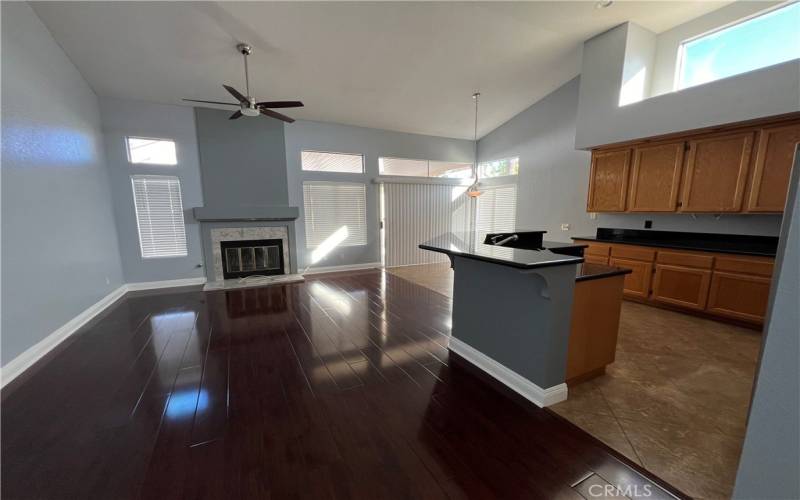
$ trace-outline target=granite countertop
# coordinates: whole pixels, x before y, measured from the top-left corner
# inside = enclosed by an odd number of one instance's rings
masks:
[[[577,266],[576,275],[576,282],[605,278],[633,273],[631,269],[601,264],[590,263],[585,262]]]
[[[538,249],[522,249],[478,243],[473,249],[469,243],[475,241],[475,233],[469,232],[454,232],[440,235],[419,245],[421,249],[442,253],[452,256],[459,256],[508,266],[523,269],[529,269],[562,265],[579,264],[583,262],[583,258],[579,256],[567,255],[558,252],[568,252],[582,249],[587,245],[552,242],[543,242]]]
[[[629,244],[643,246],[737,254],[774,257],[777,251],[778,237],[747,235],[733,235],[709,233],[700,233],[603,228],[598,228],[596,236],[572,237],[577,241],[594,241],[608,243]]]

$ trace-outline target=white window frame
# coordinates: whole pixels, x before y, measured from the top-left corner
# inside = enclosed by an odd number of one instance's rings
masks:
[[[754,19],[771,13],[772,12],[788,6],[795,2],[791,1],[787,1],[741,18],[688,38],[681,41],[678,46],[677,57],[673,82],[673,92],[677,92],[686,89],[691,88],[694,86],[682,87],[680,85],[682,72],[685,61],[685,51],[686,45],[698,40],[747,22]],[[744,73],[738,73],[724,78],[728,78]],[[756,68],[749,71],[754,71],[762,68]]]
[[[179,162],[178,159],[178,152],[177,141],[171,138],[148,137],[142,136],[131,135],[124,137],[125,146],[128,163],[134,165],[147,165],[170,166],[177,166]],[[134,139],[155,141],[170,142],[172,143],[175,151],[175,163],[150,162],[134,162],[131,155],[130,144],[129,139]]]
[[[301,171],[307,175],[362,175],[366,173],[366,161],[364,153],[355,153],[339,151],[331,151],[307,149],[303,149],[300,153],[300,161]],[[357,156],[361,158],[361,172],[330,171],[322,170],[310,170],[303,168],[303,153],[315,153],[335,155],[353,156]]]
[[[137,226],[137,236],[139,240],[140,257],[145,260],[173,258],[182,258],[188,256],[188,243],[186,238],[185,221],[183,217],[183,209],[182,190],[180,180],[177,176],[169,175],[130,175],[134,209]],[[178,199],[180,206],[178,211],[180,215],[180,226],[183,236],[183,253],[178,253],[155,255],[145,255],[145,251],[142,233],[141,219],[144,215],[140,213],[136,198],[136,181],[143,179],[154,179],[176,181],[178,189]]]

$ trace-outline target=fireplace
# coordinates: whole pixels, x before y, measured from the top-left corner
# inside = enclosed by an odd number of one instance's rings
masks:
[[[283,244],[282,239],[260,239],[258,240],[238,240],[220,241],[223,277],[225,279],[243,278],[249,276],[265,276],[285,274]]]

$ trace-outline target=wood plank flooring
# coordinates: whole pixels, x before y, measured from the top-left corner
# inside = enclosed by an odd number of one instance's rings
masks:
[[[2,494],[5,499],[61,499],[382,498],[581,498],[592,484],[611,485],[614,494],[651,491],[650,499],[683,496],[561,418],[508,394],[447,353],[451,306],[449,298],[379,270],[360,273],[325,275],[303,283],[220,292],[189,292],[128,297],[93,326],[72,337],[58,352],[2,393]]]

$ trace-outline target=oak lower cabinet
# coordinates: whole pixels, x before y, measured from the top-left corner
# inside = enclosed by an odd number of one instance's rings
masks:
[[[767,308],[771,283],[771,279],[767,277],[725,272],[714,272],[711,282],[707,310],[712,313],[731,318],[752,322],[763,323]]]
[[[632,273],[625,275],[623,290],[624,296],[640,299],[647,299],[649,295],[653,265],[652,263],[643,261],[614,257],[609,258],[609,265],[631,269]]]
[[[689,267],[660,264],[656,264],[652,292],[652,300],[695,310],[705,310],[711,279],[711,271]]]
[[[584,261],[588,263],[608,265],[609,258],[606,256],[600,256],[596,255],[586,254],[584,257]]]

